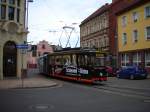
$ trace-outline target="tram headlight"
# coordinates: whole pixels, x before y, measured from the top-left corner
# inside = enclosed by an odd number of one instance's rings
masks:
[[[98,75],[103,76],[103,73],[99,72],[101,73]]]

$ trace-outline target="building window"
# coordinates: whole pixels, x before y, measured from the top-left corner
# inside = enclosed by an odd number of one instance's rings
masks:
[[[94,41],[95,41],[93,47],[94,45],[97,49],[98,47],[98,42],[95,38]]]
[[[86,35],[88,35],[88,27],[86,27]]]
[[[139,31],[135,30],[133,32],[133,42],[137,42],[138,40],[138,32]]]
[[[104,39],[106,39],[106,47],[110,46],[109,45],[109,38],[108,37]]]
[[[14,20],[14,18],[15,8],[13,7],[9,7],[8,16],[9,16],[9,20]]]
[[[15,0],[9,0],[9,4],[15,4]]]
[[[148,52],[146,52],[145,55],[145,66],[150,67],[150,51]]]
[[[123,45],[126,45],[127,43],[127,34],[125,33],[123,33],[122,40]]]
[[[5,5],[1,5],[1,19],[6,19],[6,6]]]
[[[36,57],[37,55],[37,46],[36,45],[32,45],[32,49],[31,47],[32,53],[32,57]]]
[[[102,46],[102,39],[100,37],[99,42],[99,48],[103,47]]]
[[[141,62],[141,54],[139,53],[134,53],[133,56],[133,65],[134,65],[138,66]]]
[[[137,12],[133,12],[132,16],[133,20],[133,22],[137,22],[138,18],[138,13]]]
[[[127,18],[128,17],[124,16],[122,18],[122,25],[124,28],[127,24]]]
[[[1,0],[1,2],[6,2],[6,0]]]
[[[89,46],[89,42],[87,42],[86,45],[87,48]]]
[[[90,48],[92,48],[93,44],[93,42],[94,41],[90,40]]]
[[[146,19],[148,17],[150,17],[150,6],[146,6],[148,7],[145,7],[145,15]]]
[[[129,55],[127,54],[122,54],[121,59],[121,65],[122,67],[129,66]]]
[[[20,0],[17,0],[17,5],[19,8],[20,4]]]
[[[39,51],[38,54],[39,58],[41,55],[41,53]]]
[[[150,40],[150,26],[146,27],[145,31],[146,29],[145,34],[146,40]]]
[[[105,47],[105,41],[103,37],[101,40],[102,47]]]
[[[42,48],[43,49],[45,49],[45,45],[43,43]]]
[[[17,9],[17,22],[20,22],[20,11],[21,10]]]
[[[7,17],[8,19],[9,20],[13,20],[17,22],[20,22],[20,17],[21,9],[19,8],[21,4],[21,0],[0,0],[0,4],[1,2],[0,7],[0,19],[5,20]],[[4,3],[6,3],[7,1],[8,5]]]

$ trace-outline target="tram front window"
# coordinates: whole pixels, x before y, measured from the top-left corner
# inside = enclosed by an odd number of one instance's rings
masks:
[[[95,62],[95,66],[104,66],[104,59],[102,58],[96,58]]]

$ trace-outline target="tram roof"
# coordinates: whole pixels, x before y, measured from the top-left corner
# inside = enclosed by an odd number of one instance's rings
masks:
[[[100,52],[97,50],[93,48],[64,48],[61,50],[55,51],[55,52],[48,55],[59,55],[72,54],[83,54],[90,53],[94,53],[98,52],[104,54],[104,52]]]

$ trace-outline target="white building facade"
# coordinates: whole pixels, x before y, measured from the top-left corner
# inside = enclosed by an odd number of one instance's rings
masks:
[[[22,54],[21,49],[18,49],[17,46],[18,45],[22,44],[27,41],[27,34],[28,32],[25,25],[26,11],[26,0],[0,0],[0,79],[3,79],[9,77],[13,77],[20,78],[21,76],[21,71],[22,69],[26,70],[27,68],[26,54]]]

